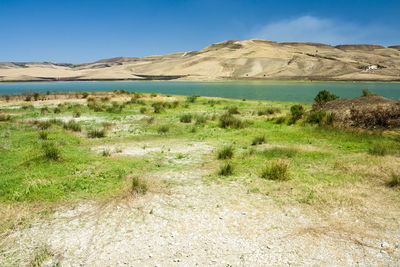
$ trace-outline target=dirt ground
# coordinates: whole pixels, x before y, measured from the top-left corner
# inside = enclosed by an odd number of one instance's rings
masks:
[[[196,164],[200,158],[207,159],[210,146],[206,144],[195,143],[186,151],[178,151],[189,154],[184,167],[166,172],[157,172],[146,178],[152,181],[162,182],[166,186],[162,189],[150,192],[143,196],[134,196],[118,198],[111,202],[83,202],[72,207],[61,207],[49,219],[36,221],[28,227],[17,230],[2,238],[1,247],[0,265],[7,266],[7,258],[21,266],[28,265],[33,253],[44,247],[48,248],[45,266],[57,264],[61,266],[274,266],[311,266],[400,266],[400,250],[399,246],[400,234],[395,218],[399,218],[399,214],[386,214],[392,211],[375,211],[382,215],[382,221],[372,222],[360,214],[360,210],[339,208],[328,212],[320,212],[308,205],[281,205],[267,196],[249,193],[238,182],[226,182],[216,183],[207,181],[207,167]],[[123,148],[128,155],[142,156],[137,146]],[[170,154],[183,149],[175,144],[171,145]],[[387,216],[392,217],[393,223],[388,220]],[[152,151],[158,148],[152,147]]]

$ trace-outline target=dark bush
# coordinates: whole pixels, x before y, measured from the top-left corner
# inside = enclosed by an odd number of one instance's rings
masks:
[[[46,159],[57,161],[60,159],[60,155],[61,153],[59,149],[58,149],[54,143],[50,143],[46,142],[47,143],[43,143],[42,146],[43,154]]]
[[[229,114],[233,114],[231,115],[236,114],[240,114],[239,110],[237,106],[231,106],[227,108],[227,113]]]
[[[187,96],[186,98],[187,102],[194,103],[198,97],[201,97],[198,95],[190,95],[192,96]]]
[[[325,117],[326,117],[326,113],[324,111],[320,110],[318,111],[317,111],[310,113],[307,117],[306,121],[309,123],[313,124],[317,124],[322,125]]]
[[[305,112],[304,107],[302,105],[298,104],[297,105],[293,105],[290,109],[291,114],[291,118],[295,121],[301,119]]]

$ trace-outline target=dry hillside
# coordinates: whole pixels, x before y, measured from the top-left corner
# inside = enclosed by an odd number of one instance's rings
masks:
[[[383,80],[387,81],[400,80],[400,53],[399,46],[386,47],[377,45],[342,45],[334,47],[325,44],[296,42],[282,43],[254,39],[245,41],[229,41],[213,44],[199,51],[170,54],[163,56],[153,56],[140,58],[132,57],[121,57],[103,60],[92,63],[76,65],[71,64],[43,63],[0,63],[0,81],[92,80],[178,79],[191,80],[246,79],[300,79],[323,80]]]

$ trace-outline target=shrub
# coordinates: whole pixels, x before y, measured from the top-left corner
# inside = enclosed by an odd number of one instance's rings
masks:
[[[44,121],[35,121],[34,124],[36,124],[39,129],[44,130],[50,128],[52,125],[52,123],[48,120]]]
[[[317,124],[322,125],[323,121],[326,116],[326,113],[324,111],[320,110],[318,110],[318,111],[310,113],[307,117],[306,121],[309,123],[313,124]]]
[[[48,139],[48,132],[44,131],[40,131],[39,134],[39,139],[46,140]]]
[[[145,107],[141,107],[140,109],[140,113],[144,114],[145,113],[147,112],[147,108]]]
[[[61,113],[61,109],[58,107],[56,107],[53,112],[56,114],[57,114]]]
[[[31,97],[32,99],[31,94],[30,96],[29,94],[25,96],[25,101],[27,102],[31,101]]]
[[[226,113],[222,115],[221,115],[219,119],[219,126],[222,128],[231,128],[235,129],[242,128],[243,126],[243,122],[239,119],[230,114]]]
[[[101,129],[92,129],[87,132],[87,136],[90,138],[101,138],[105,137],[106,133],[105,135],[105,130],[103,129],[99,130]]]
[[[228,146],[223,148],[218,152],[217,158],[220,159],[231,159],[233,156],[233,148],[232,146]]]
[[[290,179],[288,171],[289,167],[289,163],[286,162],[282,160],[278,160],[278,161],[273,162],[265,167],[260,176],[264,179],[272,180],[285,181]]]
[[[388,183],[388,186],[393,187],[400,186],[400,174],[398,174],[392,173],[392,175],[391,179]]]
[[[89,95],[87,92],[83,92],[82,95],[83,100],[84,99],[88,97]]]
[[[152,97],[157,97],[158,94],[156,93],[152,93],[151,92],[150,97],[154,98]]]
[[[256,137],[252,140],[252,145],[254,146],[256,145],[265,143],[265,135]]]
[[[290,108],[291,116],[293,119],[293,120],[297,121],[298,120],[303,116],[305,111],[303,106],[299,104],[295,105],[294,105]]]
[[[219,175],[224,176],[229,176],[233,174],[233,167],[231,163],[227,163],[221,167],[218,173]]]
[[[377,96],[377,94],[370,91],[371,90],[366,89],[362,89],[362,97],[375,96]]]
[[[63,126],[63,128],[67,130],[71,130],[75,132],[79,132],[81,131],[81,127],[80,124],[79,124],[73,120],[71,120],[67,123],[64,123]]]
[[[100,112],[104,111],[104,106],[94,101],[90,101],[87,105],[89,109],[94,111],[95,112]],[[89,98],[88,99],[89,101]]]
[[[54,143],[43,143],[42,146],[43,154],[46,159],[57,161],[60,159],[60,155],[61,153],[59,149],[58,149]]]
[[[171,107],[173,108],[177,108],[179,105],[180,104],[179,101],[174,101],[171,103]]]
[[[230,114],[240,114],[240,113],[237,106],[230,106],[229,108],[228,106],[227,113]]]
[[[75,118],[79,118],[81,115],[82,114],[78,111],[76,111],[73,113],[73,117]]]
[[[193,118],[191,114],[185,114],[180,117],[180,122],[185,123],[191,123],[192,119]]]
[[[133,177],[131,183],[131,188],[132,192],[140,194],[144,194],[146,193],[148,189],[147,184],[146,182],[142,180],[137,177]]]
[[[157,130],[157,132],[160,134],[167,134],[165,133],[169,132],[169,126],[167,125],[164,125],[160,126]]]
[[[314,99],[315,102],[321,104],[323,104],[327,102],[332,101],[339,98],[337,95],[333,94],[326,90],[321,90]]]
[[[155,118],[153,117],[155,116],[152,116],[147,119],[147,124],[152,124],[153,123]]]
[[[99,100],[101,100],[101,102],[105,103],[110,101],[110,98],[108,97],[103,97]]]
[[[192,96],[187,96],[186,98],[187,102],[194,103],[199,96],[200,95],[190,95]]]
[[[154,109],[154,113],[160,113],[164,111],[164,107],[163,102],[156,102],[152,104],[152,106]]]

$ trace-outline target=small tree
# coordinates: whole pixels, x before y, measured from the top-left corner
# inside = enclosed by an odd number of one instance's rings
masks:
[[[334,100],[340,98],[337,95],[333,94],[326,90],[321,90],[314,99],[315,102],[319,104],[323,104]]]
[[[377,94],[372,92],[369,90],[364,88],[363,90],[362,88],[362,97],[375,96],[377,96]]]

